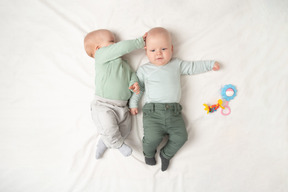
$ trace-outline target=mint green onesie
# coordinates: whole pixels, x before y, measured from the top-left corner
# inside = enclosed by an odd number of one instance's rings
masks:
[[[133,85],[137,81],[137,77],[127,62],[120,57],[134,50],[143,48],[145,43],[142,37],[139,38],[134,40],[120,41],[120,42],[101,48],[95,52],[95,84],[96,88],[95,93],[95,98],[91,104],[92,118],[104,144],[109,148],[119,148],[123,143],[125,138],[129,133],[131,129],[131,118],[127,103],[132,94],[132,90],[129,90],[129,86]]]
[[[122,41],[100,49],[95,53],[95,83],[96,89],[95,94],[100,97],[115,100],[119,100],[126,101],[130,98],[132,93],[128,88],[137,81],[136,75],[132,70],[128,63],[120,57],[129,53],[134,50],[139,49],[144,47],[144,41],[142,37],[139,38],[134,40],[130,40]]]

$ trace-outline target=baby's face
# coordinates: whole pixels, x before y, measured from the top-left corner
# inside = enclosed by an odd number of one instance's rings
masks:
[[[171,60],[173,51],[173,48],[170,37],[164,34],[160,34],[154,34],[149,36],[149,33],[146,39],[146,54],[150,62],[155,65],[162,66],[160,65],[165,65]]]

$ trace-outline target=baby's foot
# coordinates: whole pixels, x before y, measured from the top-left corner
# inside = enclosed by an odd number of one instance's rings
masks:
[[[120,148],[117,149],[125,156],[126,156],[126,157],[131,155],[132,154],[132,150],[129,146],[124,143],[123,144]]]
[[[155,157],[149,158],[145,157],[145,163],[148,165],[156,165],[156,162]]]
[[[170,160],[163,157],[161,153],[160,152],[161,164],[162,162],[161,169],[162,171],[166,171],[169,165],[169,162]]]
[[[103,139],[100,139],[97,144],[96,155],[96,159],[97,159],[101,158],[104,153],[107,149],[107,147],[106,146],[102,140]]]

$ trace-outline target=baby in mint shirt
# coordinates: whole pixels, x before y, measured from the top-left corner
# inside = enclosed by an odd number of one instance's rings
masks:
[[[96,155],[96,159],[101,158],[107,148],[117,148],[125,156],[131,155],[132,151],[131,147],[124,143],[125,138],[129,135],[131,128],[131,118],[128,106],[127,105],[128,101],[132,94],[132,90],[136,94],[138,94],[140,90],[137,77],[127,62],[120,57],[134,50],[143,48],[145,44],[144,40],[146,35],[134,40],[121,41],[117,43],[115,41],[115,37],[111,31],[104,29],[99,30],[93,31],[87,34],[84,40],[84,45],[86,53],[91,57],[94,58],[95,64],[95,98],[91,104],[91,108],[92,118],[100,135],[100,138],[97,144]]]
[[[179,104],[181,95],[180,75],[189,75],[206,72],[212,70],[219,70],[220,67],[218,62],[212,61],[186,61],[176,58],[172,58],[173,47],[170,34],[166,29],[157,27],[150,30],[146,38],[146,54],[150,62],[141,66],[137,71],[137,75],[139,80],[139,84],[141,89],[140,94],[133,94],[129,102],[130,111],[134,115],[138,113],[138,102],[145,91],[145,104],[143,107],[143,118],[144,136],[142,141],[143,145],[143,151],[146,164],[155,166],[156,162],[155,156],[157,148],[165,135],[168,135],[168,140],[166,144],[160,151],[160,156],[162,165],[160,170],[164,171],[168,168],[170,160],[182,146],[183,146],[187,139],[187,133],[184,121],[181,114],[182,106]]]

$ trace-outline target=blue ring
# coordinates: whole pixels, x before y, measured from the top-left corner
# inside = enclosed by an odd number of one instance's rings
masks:
[[[235,86],[231,84],[227,84],[229,85],[226,85],[223,87],[221,92],[222,98],[226,100],[226,101],[230,101],[230,100],[234,99],[234,98],[236,95],[237,91]],[[227,89],[228,89],[231,88],[234,92],[235,93],[231,96],[227,96],[226,93]]]

